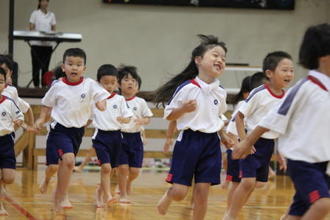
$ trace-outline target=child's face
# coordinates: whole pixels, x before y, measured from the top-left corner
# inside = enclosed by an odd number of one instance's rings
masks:
[[[4,89],[6,85],[6,81],[4,75],[0,74],[0,92],[1,94]]]
[[[118,85],[117,81],[117,77],[116,76],[106,75],[104,76],[102,76],[100,80],[100,84],[110,93],[111,93],[117,89]]]
[[[78,82],[81,78],[83,75],[83,73],[86,69],[86,67],[84,63],[84,59],[80,57],[69,56],[65,58],[65,61],[63,65],[62,63],[62,71],[66,73],[65,74],[69,82]]]
[[[11,71],[5,63],[4,62],[1,66],[0,64],[0,67],[4,69],[6,73],[6,76],[7,82],[10,81],[12,81],[8,79],[11,79],[12,75],[12,69]]]
[[[225,62],[226,54],[224,49],[220,46],[217,46],[212,48],[205,52],[205,54],[201,57],[197,57],[196,56],[195,61],[198,67],[200,73],[206,74],[207,76],[212,78],[216,78],[223,74],[225,67]]]
[[[135,95],[138,91],[138,84],[137,80],[133,78],[129,73],[128,75],[123,78],[120,83],[121,92],[125,95]]]
[[[40,3],[40,7],[44,9],[48,8],[49,2],[48,0],[41,0]]]
[[[274,71],[268,70],[267,69],[266,74],[272,84],[279,88],[285,88],[289,86],[289,85],[292,81],[294,77],[294,68],[292,60],[285,58],[279,62]]]

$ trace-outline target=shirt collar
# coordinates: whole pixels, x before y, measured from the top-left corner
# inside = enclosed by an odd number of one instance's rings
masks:
[[[198,77],[196,77],[195,80],[201,87],[201,89],[205,90],[210,91],[214,89],[219,88],[220,82],[218,79],[215,79],[214,82],[213,82],[209,84],[205,82]]]
[[[326,75],[315,70],[310,70],[308,75],[310,75],[316,78],[326,87],[329,92],[330,90],[330,77],[329,77]]]

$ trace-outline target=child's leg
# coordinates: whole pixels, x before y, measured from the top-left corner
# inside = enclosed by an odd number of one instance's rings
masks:
[[[129,202],[129,200],[127,198],[127,180],[129,172],[129,168],[127,164],[123,164],[118,167],[118,178],[120,194],[120,202],[126,203],[124,202]]]
[[[228,211],[232,203],[233,195],[239,184],[239,182],[232,182],[232,183],[227,196],[227,206],[226,210]]]
[[[96,153],[94,147],[91,147],[89,150],[87,155],[83,161],[79,166],[75,166],[74,169],[75,172],[82,172],[83,168],[91,161],[92,157],[96,155]]]
[[[47,189],[50,181],[53,176],[54,176],[58,169],[58,165],[56,164],[52,164],[48,165],[45,171],[45,177],[42,183],[39,188],[40,192],[43,194],[47,192]]]
[[[303,215],[301,219],[303,220],[307,220],[311,219],[316,220],[320,220],[325,219],[325,217],[329,214],[330,210],[330,198],[321,198],[312,204],[308,211]]]
[[[131,192],[131,187],[133,180],[134,180],[138,177],[140,172],[140,168],[132,167],[130,167],[129,170],[129,174],[127,182],[127,194],[129,195]]]
[[[65,200],[65,196],[67,193],[74,165],[74,162],[75,158],[73,153],[66,153],[62,155],[62,161],[60,161],[58,171],[58,178],[57,185],[55,193],[55,198],[54,205],[55,211],[59,211],[61,208],[61,202]]]
[[[0,216],[7,216],[8,214],[8,213],[5,208],[3,202],[4,197],[6,196],[5,185],[7,184],[11,184],[14,182],[15,178],[15,171],[14,169],[4,168],[5,169],[1,169],[0,190],[0,195],[1,199],[0,204]]]
[[[100,188],[101,188],[104,195],[103,194],[104,201],[108,203],[108,205],[112,205],[110,204],[114,202],[111,192],[111,183],[110,179],[111,169],[112,171],[111,166],[109,163],[104,163],[106,164],[102,164],[101,169],[101,183]]]
[[[168,189],[163,196],[159,201],[157,205],[157,207],[159,214],[164,215],[165,215],[173,199],[175,201],[180,201],[184,199],[187,194],[188,190],[188,186],[179,184],[173,184],[173,186]]]
[[[197,183],[195,184],[194,197],[194,203],[193,216],[193,220],[200,220],[204,219],[207,210],[208,196],[210,184],[208,183]]]
[[[228,220],[237,218],[238,215],[240,211],[247,201],[254,189],[256,184],[256,179],[254,178],[242,178],[242,179],[232,196],[232,200],[231,205],[224,219]]]

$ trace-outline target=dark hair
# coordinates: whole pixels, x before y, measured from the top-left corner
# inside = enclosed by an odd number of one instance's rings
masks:
[[[319,66],[319,58],[323,56],[330,55],[330,24],[324,23],[325,24],[321,24],[309,27],[306,31],[304,35],[303,40],[300,47],[299,54],[299,63],[304,67],[308,69],[317,69]]]
[[[9,57],[8,55],[0,55],[0,65],[6,64],[6,65],[8,68],[9,69],[12,71],[13,71],[13,67],[14,63],[13,62]]]
[[[5,80],[6,80],[6,71],[2,68],[0,66],[0,75],[3,75]]]
[[[113,76],[118,77],[118,72],[115,66],[114,66],[110,64],[106,64],[102,65],[98,68],[97,73],[97,81],[100,82],[101,78],[104,76]]]
[[[53,73],[56,80],[62,77],[65,77],[66,76],[64,72],[63,71],[61,66],[58,66],[54,68]]]
[[[178,86],[184,82],[191,79],[195,78],[198,74],[198,69],[194,59],[197,57],[202,56],[209,50],[217,46],[222,47],[227,54],[227,49],[224,42],[218,41],[218,38],[212,35],[196,35],[201,39],[201,43],[192,51],[190,62],[182,72],[176,75],[163,85],[156,90],[154,94],[153,100],[157,105],[161,103],[164,107],[164,103],[169,101]]]
[[[257,72],[253,74],[250,79],[250,87],[251,91],[255,88],[260,86],[260,85],[264,84],[264,83],[267,79],[267,78],[264,72]]]
[[[274,51],[276,52],[272,52],[268,54],[267,54],[263,61],[263,71],[265,74],[266,70],[269,70],[274,71],[276,68],[279,62],[286,58],[292,60],[292,58],[287,52],[281,51]]]
[[[141,78],[140,77],[137,72],[137,68],[135,66],[131,66],[121,65],[118,68],[118,78],[119,84],[121,84],[121,80],[129,75],[131,75],[133,79],[135,79],[138,83],[138,88],[140,89],[142,82]]]
[[[38,3],[38,7],[36,8],[40,9],[41,8],[40,4],[42,0],[39,0]],[[50,1],[48,0],[47,0],[48,2]]]
[[[233,100],[233,104],[235,104],[244,99],[243,94],[246,93],[250,92],[251,90],[251,76],[247,76],[242,80],[241,85],[241,87],[239,92],[238,94],[234,96]]]
[[[84,59],[84,64],[86,64],[86,55],[85,51],[80,48],[71,48],[69,49],[68,49],[64,52],[63,57],[63,64],[65,61],[66,57],[72,56],[75,57],[79,57],[83,59]]]

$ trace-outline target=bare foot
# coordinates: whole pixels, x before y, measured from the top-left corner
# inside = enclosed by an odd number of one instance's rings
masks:
[[[113,197],[109,198],[107,201],[107,205],[110,206],[116,203],[117,202],[117,198]]]
[[[65,197],[65,200],[61,202],[61,207],[64,209],[72,209],[73,208],[72,204],[67,197],[66,199]]]
[[[2,203],[1,201],[0,208],[0,216],[8,216],[8,213],[4,207],[3,201]]]
[[[83,169],[83,167],[79,166],[75,166],[73,170],[74,172],[81,173]]]
[[[119,199],[119,203],[124,204],[131,204],[131,201],[125,197],[123,197]]]
[[[48,189],[49,182],[43,181],[41,185],[40,184],[39,189],[40,193],[45,194],[47,191],[47,187]]]
[[[127,192],[127,195],[130,195],[131,193],[131,188],[132,182],[129,182],[128,180],[126,188]]]
[[[157,205],[157,209],[159,214],[161,215],[165,215],[166,214],[170,204],[171,204],[171,199],[168,198],[167,193],[167,191],[159,201]]]
[[[100,208],[104,207],[103,196],[102,197],[102,192],[99,186],[96,190],[96,207],[98,208]]]

